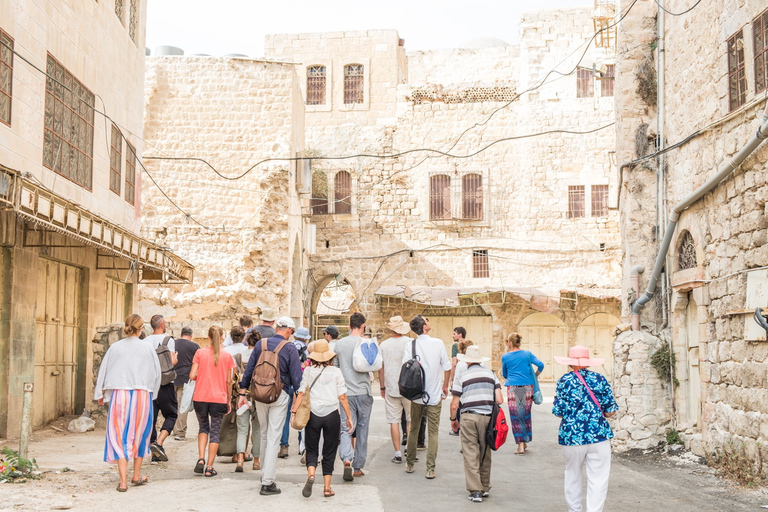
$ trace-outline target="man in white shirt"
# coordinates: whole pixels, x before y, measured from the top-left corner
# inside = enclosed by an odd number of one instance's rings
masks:
[[[435,479],[435,463],[438,445],[438,436],[442,401],[448,394],[451,365],[442,340],[427,335],[431,328],[427,318],[417,314],[410,322],[410,329],[418,335],[415,342],[416,352],[425,374],[425,394],[422,400],[413,401],[411,405],[411,423],[407,443],[406,472],[413,473],[416,457],[418,431],[423,413],[427,415],[428,429],[428,440],[426,470],[426,479]],[[405,352],[402,360],[403,364],[413,358],[412,349],[412,344],[405,344]]]
[[[234,357],[236,354],[244,354],[248,349],[247,345],[244,345],[243,341],[245,337],[245,331],[243,327],[239,326],[234,326],[229,333],[229,337],[233,342],[229,345],[223,349]],[[247,364],[247,361],[243,362]]]
[[[239,325],[243,328],[244,332],[246,332],[253,327],[253,318],[249,315],[244,315],[239,318]],[[233,345],[233,339],[230,331],[222,345],[224,347],[228,347]],[[271,333],[274,334],[274,331]],[[242,345],[242,339],[241,342]]]
[[[414,340],[404,335],[410,332],[410,326],[404,322],[400,316],[394,316],[386,325],[392,333],[391,337],[381,342],[379,349],[383,358],[383,365],[379,372],[380,392],[385,401],[385,409],[386,421],[390,424],[391,436],[395,453],[391,461],[398,464],[402,463],[402,454],[400,448],[400,431],[399,426],[403,410],[406,416],[406,426],[403,434],[407,434],[407,426],[410,421],[411,402],[400,395],[398,383],[406,344],[410,344]]]
[[[173,430],[177,419],[178,409],[177,397],[173,382],[161,386],[157,396],[153,398],[153,412],[151,442],[152,461],[159,462],[169,461],[162,444]],[[148,344],[155,350],[167,340],[167,348],[171,353],[174,367],[178,362],[174,339],[166,334],[166,324],[163,315],[154,315],[149,322],[153,330],[153,334],[146,337],[143,341]],[[156,423],[158,416],[158,412],[162,412],[164,420],[159,433],[156,428]]]

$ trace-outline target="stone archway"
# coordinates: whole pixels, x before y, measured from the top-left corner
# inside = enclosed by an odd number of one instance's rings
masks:
[[[322,329],[329,325],[336,325],[339,329],[342,337],[348,330],[348,318],[354,307],[357,297],[353,285],[347,280],[343,278],[339,281],[339,276],[330,275],[319,281],[314,293],[312,305],[313,339],[322,338]]]

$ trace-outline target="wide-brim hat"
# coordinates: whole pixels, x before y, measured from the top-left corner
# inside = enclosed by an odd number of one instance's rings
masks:
[[[303,340],[305,341],[310,339],[311,338],[309,330],[305,327],[299,327],[294,334],[294,338]]]
[[[456,358],[460,361],[468,363],[479,363],[486,362],[492,359],[489,357],[482,356],[481,349],[478,345],[472,345],[466,348],[466,354],[457,354]]]
[[[390,318],[389,322],[386,324],[387,328],[397,333],[402,335],[407,334],[411,330],[409,325],[404,322],[401,316],[395,316]]]
[[[314,341],[313,350],[308,356],[308,358],[320,363],[328,361],[332,359],[337,355],[335,352],[331,351],[328,342],[323,339]]]
[[[260,317],[262,321],[267,322],[271,322],[276,320],[277,316],[276,312],[271,308],[266,307],[268,308],[263,308],[260,314]]]
[[[598,358],[590,358],[589,349],[583,346],[575,346],[570,348],[568,357],[555,356],[554,358],[557,363],[568,366],[578,366],[582,367],[597,366],[603,365],[605,360]]]

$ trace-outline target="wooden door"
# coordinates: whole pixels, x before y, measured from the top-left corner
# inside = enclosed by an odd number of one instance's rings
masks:
[[[54,261],[40,258],[39,262],[36,313],[35,368],[35,390],[33,410],[33,422],[35,426],[43,425],[62,415],[73,414],[76,399],[78,338],[80,329],[80,286],[82,282],[83,271],[79,268]]]
[[[604,313],[597,313],[586,318],[578,327],[576,333],[577,344],[588,347],[592,357],[604,359],[605,361],[604,365],[599,367],[592,367],[591,369],[601,373],[607,377],[610,381],[612,377],[613,361],[612,345],[614,337],[613,332],[620,321],[617,317]]]
[[[126,296],[127,292],[125,284],[115,279],[106,278],[106,287],[105,324],[109,324],[119,322],[123,322],[127,316],[126,309]]]
[[[563,322],[556,316],[545,313],[536,313],[525,318],[518,326],[518,331],[522,338],[522,348],[530,351],[544,363],[545,367],[539,378],[541,382],[554,382],[566,372],[567,367],[555,363],[554,356],[567,355],[568,349],[565,326]]]
[[[687,394],[688,398],[687,411],[687,420],[697,425],[699,424],[701,409],[700,359],[699,344],[699,334],[698,307],[693,297],[693,293],[689,293],[685,326],[686,336],[688,385]]]

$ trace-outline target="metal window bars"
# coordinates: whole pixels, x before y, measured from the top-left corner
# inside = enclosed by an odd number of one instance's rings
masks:
[[[694,239],[689,231],[685,230],[681,235],[678,250],[678,270],[683,270],[697,267],[697,259]]]
[[[429,215],[430,220],[449,220],[452,218],[451,203],[451,180],[450,176],[443,174],[439,174],[430,176]]]
[[[490,277],[489,265],[488,250],[473,250],[473,278],[486,278]]]
[[[614,96],[615,74],[615,64],[609,64],[605,66],[607,67],[605,74],[601,77],[600,81],[601,89],[601,97],[610,97]]]
[[[0,29],[0,122],[11,125],[12,95],[13,59],[14,55],[13,52],[14,40],[4,31]]]
[[[351,176],[349,172],[345,171],[338,171],[334,178],[334,204],[333,213],[340,214],[347,214],[351,213]]]
[[[603,217],[608,215],[608,193],[609,189],[608,185],[591,185],[591,217]]]
[[[747,89],[747,84],[745,68],[745,56],[744,47],[743,30],[740,30],[730,38],[727,43],[728,59],[729,108],[732,111],[746,103]]]
[[[125,193],[124,197],[127,202],[131,204],[135,204],[135,180],[136,156],[135,149],[131,144],[126,141],[126,153],[125,184]]]
[[[755,92],[760,93],[768,87],[768,9],[753,19],[753,37],[755,84]]]
[[[461,218],[465,220],[483,220],[483,198],[482,175],[473,173],[463,175],[461,181]]]
[[[362,104],[364,101],[364,66],[360,64],[352,64],[344,66],[344,104]]]
[[[120,195],[121,189],[122,150],[122,136],[117,126],[113,124],[111,128],[110,153],[110,190]]]
[[[593,81],[593,73],[591,69],[580,69],[577,70],[577,98],[592,97],[594,92]]]
[[[582,184],[577,186],[568,186],[568,218],[580,218],[585,216],[585,188]]]
[[[309,66],[307,69],[307,80],[306,105],[326,105],[326,66],[317,65],[315,66]]]

